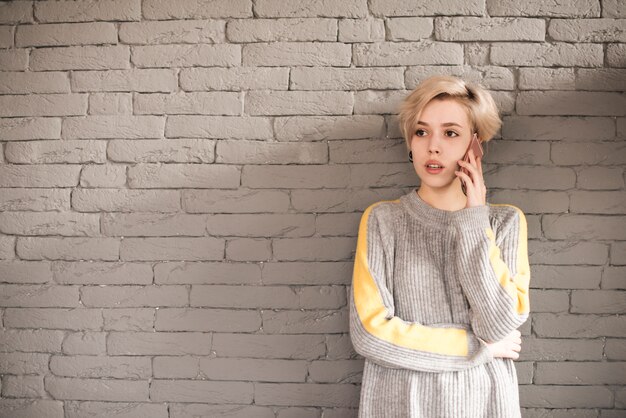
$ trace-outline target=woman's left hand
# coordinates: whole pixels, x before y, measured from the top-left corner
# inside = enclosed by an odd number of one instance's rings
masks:
[[[461,160],[458,161],[459,165],[466,168],[471,173],[471,178],[460,170],[454,172],[465,184],[467,196],[467,201],[466,208],[478,206],[486,205],[486,187],[483,179],[481,157],[476,158],[472,149],[469,154],[470,164]]]

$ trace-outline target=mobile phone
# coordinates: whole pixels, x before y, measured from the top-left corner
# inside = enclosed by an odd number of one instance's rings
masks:
[[[463,161],[470,163],[469,150],[472,149],[474,153],[475,158],[482,157],[484,155],[482,146],[478,138],[476,133],[474,133],[473,137],[463,158]],[[469,171],[464,167],[460,167],[460,171],[467,175],[471,178]],[[467,195],[465,185],[462,179],[461,183],[462,185],[462,190],[465,195]]]

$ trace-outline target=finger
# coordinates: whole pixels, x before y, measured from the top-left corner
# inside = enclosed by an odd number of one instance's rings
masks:
[[[464,182],[467,188],[469,185],[473,185],[472,179],[466,174],[463,172],[459,170],[460,171],[455,171],[455,174],[459,177],[460,177],[463,182]]]
[[[481,178],[478,172],[476,167],[471,163],[461,160],[459,160],[459,165],[466,168],[471,174],[473,179],[474,178],[479,179]]]

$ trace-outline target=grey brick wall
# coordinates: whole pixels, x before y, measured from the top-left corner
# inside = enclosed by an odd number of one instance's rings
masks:
[[[524,326],[521,358],[517,361],[523,417],[624,417],[626,410],[626,3],[621,0],[466,0],[462,1],[352,0],[103,0],[99,1],[8,1],[0,4],[0,417],[66,418],[99,417],[150,418],[232,417],[323,418],[356,417],[363,362],[349,344],[346,298],[361,210],[377,200],[396,198],[419,183],[408,161],[395,116],[396,104],[424,78],[437,73],[457,75],[483,84],[495,97],[504,117],[501,133],[488,147],[484,166],[489,202],[517,204],[528,215],[532,318]]]

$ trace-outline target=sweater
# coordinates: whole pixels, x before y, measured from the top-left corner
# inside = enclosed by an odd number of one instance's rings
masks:
[[[374,203],[364,211],[359,227],[352,282],[348,292],[350,336],[355,351],[365,358],[361,387],[358,417],[363,418],[447,418],[520,417],[518,380],[513,360],[493,357],[485,343],[500,340],[523,324],[529,316],[529,291],[530,272],[527,250],[527,223],[523,212],[516,206],[505,204],[490,204],[453,211],[435,208],[424,201],[414,190],[398,199]]]

